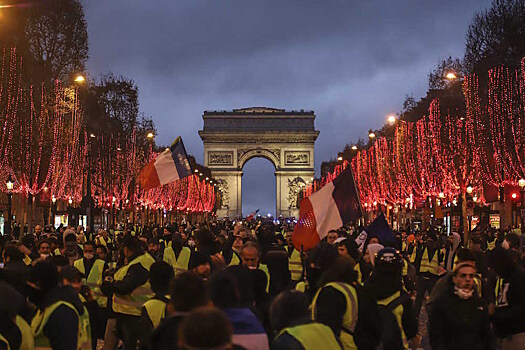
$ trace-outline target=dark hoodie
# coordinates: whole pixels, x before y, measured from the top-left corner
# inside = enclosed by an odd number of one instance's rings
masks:
[[[82,315],[84,311],[83,305],[76,290],[70,286],[56,287],[49,291],[44,298],[43,303],[38,307],[42,310],[59,301],[64,301],[73,305],[77,312],[73,311],[70,307],[61,304],[50,316],[43,330],[44,335],[49,339],[51,348],[65,350],[69,349],[76,350],[78,339],[78,331],[79,319],[78,315]]]

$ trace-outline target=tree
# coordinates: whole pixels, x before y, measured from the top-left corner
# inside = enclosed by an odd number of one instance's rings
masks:
[[[88,58],[88,43],[87,24],[84,17],[83,7],[79,0],[49,0],[40,2],[39,6],[33,6],[29,10],[24,32],[26,47],[32,69],[28,72],[32,82],[44,82],[49,83],[56,79],[68,81],[74,73],[84,71],[86,62]]]
[[[476,14],[468,29],[466,37],[466,50],[464,60],[465,66],[469,72],[484,72],[497,65],[503,64],[509,67],[515,68],[519,66],[521,58],[525,55],[525,0],[495,0],[489,10],[483,11]]]
[[[106,116],[118,123],[124,135],[129,135],[137,125],[137,120],[139,112],[138,89],[133,80],[121,76],[115,77],[111,72],[102,77],[100,84],[93,88],[99,102],[104,108]]]

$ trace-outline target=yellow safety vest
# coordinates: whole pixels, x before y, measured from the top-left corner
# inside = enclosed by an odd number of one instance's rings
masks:
[[[107,249],[107,245],[112,243],[112,241],[110,237],[108,235],[107,239],[105,238],[101,235],[100,235],[95,238],[95,243],[98,245],[102,245],[106,247]]]
[[[90,271],[89,276],[85,279],[86,285],[90,288],[93,293],[93,296],[99,306],[103,308],[107,307],[107,297],[103,295],[100,289],[102,283],[103,271],[105,263],[102,259],[96,259]],[[83,258],[74,262],[74,267],[76,268],[84,275],[86,274],[85,269],[84,260]]]
[[[179,254],[178,259],[175,255],[175,253],[172,247],[169,247],[164,249],[163,261],[171,265],[174,270],[174,274],[176,275],[180,273],[188,270],[189,263],[191,255],[191,250],[187,247],[183,247]]]
[[[298,283],[297,283],[295,287],[295,290],[299,291],[304,293],[305,292],[309,289],[308,282],[302,281]]]
[[[57,256],[62,255],[59,248],[56,248],[53,253],[53,255]]]
[[[258,269],[262,271],[266,274],[267,280],[266,290],[267,294],[269,292],[270,280],[270,276],[269,271],[267,265],[263,264],[259,264]]]
[[[339,337],[344,349],[345,350],[356,350],[357,348],[353,338],[353,334],[358,320],[358,301],[356,289],[348,284],[340,282],[331,282],[319,289],[313,299],[311,308],[312,312],[312,319],[317,320],[317,300],[320,293],[324,288],[331,287],[343,294],[346,300],[346,309],[343,318],[342,330]]]
[[[404,349],[408,349],[408,341],[405,334],[402,322],[402,318],[404,310],[403,304],[399,304],[394,310],[391,310],[395,317],[398,324],[398,326],[401,332],[401,336],[403,343]],[[401,292],[399,291],[390,296],[390,297],[380,300],[379,299],[376,304],[386,306],[396,299],[401,296]]]
[[[0,333],[0,343],[6,344],[5,345],[7,350],[11,350],[10,345],[7,339]]]
[[[165,318],[166,314],[166,310],[167,304],[165,301],[154,298],[145,303],[143,307],[144,307],[149,318],[154,328],[155,328],[160,324],[161,320]],[[168,296],[165,297],[168,298]]]
[[[48,338],[44,335],[43,331],[50,317],[59,306],[64,305],[72,309],[76,314],[78,318],[78,326],[77,349],[83,349],[87,350],[91,349],[91,335],[89,323],[89,316],[86,309],[84,308],[83,316],[87,316],[87,325],[85,317],[84,320],[74,306],[66,301],[59,301],[45,308],[44,311],[38,310],[31,323],[31,328],[35,336],[35,349],[52,349]]]
[[[228,266],[236,266],[241,264],[241,260],[238,255],[234,250],[233,253],[232,258]]]
[[[487,250],[490,251],[495,249],[496,245],[496,239],[495,239],[491,242],[487,242]]]
[[[503,278],[499,277],[498,276],[495,288],[495,305],[498,306],[503,306],[507,305],[506,298],[507,297],[503,295],[504,293],[504,288],[505,282]]]
[[[25,255],[23,259],[23,262],[28,266],[30,266],[32,262],[32,259],[27,255]]]
[[[438,256],[439,252],[436,250],[433,257],[431,261],[429,261],[428,250],[427,248],[424,248],[423,256],[422,256],[420,268],[420,272],[428,272],[432,274],[437,276],[439,273],[438,274],[439,265],[439,261]]]
[[[34,339],[34,334],[32,330],[30,325],[28,324],[24,318],[19,315],[17,315],[15,319],[15,322],[22,336],[22,340],[20,345],[19,350],[32,350],[35,348]]]
[[[154,295],[150,287],[149,279],[146,283],[134,289],[131,294],[126,295],[114,294],[112,307],[114,312],[128,315],[139,316],[141,315],[141,308],[146,301],[150,299]],[[143,254],[136,258],[126,265],[121,268],[115,273],[114,278],[115,281],[122,281],[126,275],[129,268],[130,267],[136,264],[141,264],[149,272],[151,265],[156,261],[148,254]]]
[[[364,284],[362,278],[362,274],[361,270],[360,265],[359,263],[356,263],[354,267],[354,269],[357,273],[357,283],[360,283],[358,284],[362,285]]]
[[[416,259],[417,251],[417,246],[415,246],[411,254],[409,259],[411,263],[414,263]]]
[[[302,346],[306,350],[316,350],[321,349],[332,350],[341,349],[341,348],[332,331],[329,327],[320,323],[315,322],[307,324],[286,328],[278,334],[280,335],[286,333],[296,339]]]
[[[289,270],[291,274],[291,280],[294,281],[298,281],[302,278],[303,268],[302,261],[300,252],[295,249],[294,249],[291,255],[288,259],[288,264]],[[286,249],[288,252],[289,248],[287,245]]]

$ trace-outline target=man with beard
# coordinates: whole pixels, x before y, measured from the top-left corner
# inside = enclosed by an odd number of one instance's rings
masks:
[[[207,280],[211,272],[211,266],[209,257],[202,253],[197,251],[194,251],[191,256],[189,266],[189,270],[190,270],[200,276],[202,279]]]

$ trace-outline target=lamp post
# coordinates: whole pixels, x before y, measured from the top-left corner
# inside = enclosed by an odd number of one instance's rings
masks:
[[[6,185],[8,197],[8,210],[7,225],[6,230],[4,230],[5,234],[8,235],[11,233],[11,227],[12,207],[12,191],[14,187],[14,183],[12,179],[11,175],[9,175],[7,180],[6,181]]]
[[[525,179],[521,178],[518,182],[520,189],[520,213],[521,233],[524,234],[525,232]]]
[[[56,204],[57,198],[53,195],[51,200],[52,202],[52,221],[51,223],[55,229],[55,224],[56,208]]]

